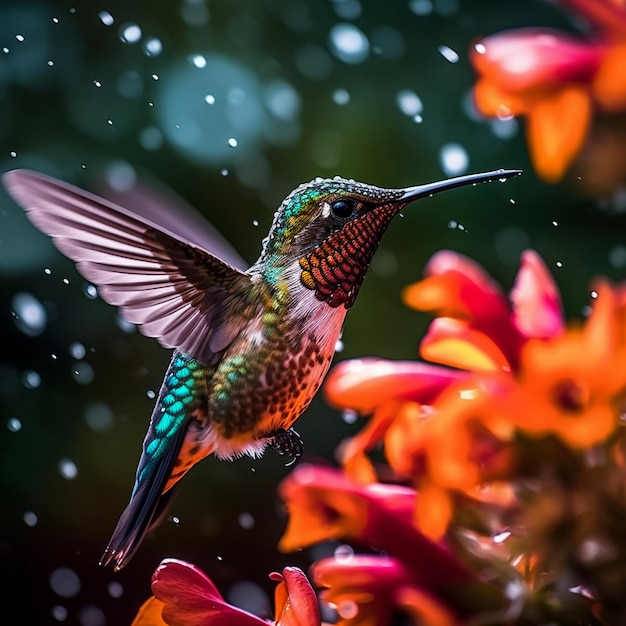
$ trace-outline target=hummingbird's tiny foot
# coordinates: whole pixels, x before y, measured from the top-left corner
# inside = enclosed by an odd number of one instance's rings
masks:
[[[300,435],[292,428],[287,429],[279,429],[266,434],[265,436],[270,439],[269,444],[275,452],[281,456],[288,456],[293,458],[285,465],[288,467],[298,462],[302,456],[304,448]]]

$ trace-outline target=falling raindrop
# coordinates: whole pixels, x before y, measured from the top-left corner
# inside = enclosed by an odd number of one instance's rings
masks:
[[[353,424],[357,421],[358,417],[358,415],[356,411],[349,409],[347,409],[342,412],[341,416],[343,421],[347,424]]]
[[[335,352],[337,352],[339,353],[343,351],[345,347],[345,345],[341,338],[336,341],[335,348]]]
[[[458,175],[466,172],[469,165],[469,157],[466,150],[459,144],[455,143],[449,143],[442,146],[439,154],[439,158],[442,168],[447,176],[451,176]]]
[[[47,322],[47,314],[43,305],[36,297],[29,293],[25,292],[19,292],[12,297],[11,306],[14,313],[15,313],[14,322],[18,329],[27,336],[38,336],[44,332]]]
[[[38,522],[38,516],[32,511],[25,511],[23,515],[23,520],[26,525],[31,528],[36,526]]]
[[[49,583],[54,593],[61,597],[68,598],[74,597],[79,593],[81,586],[80,579],[74,570],[67,567],[61,567],[54,569],[50,576]]]
[[[561,261],[557,261],[556,263],[556,267],[561,268],[563,267],[563,263]]]
[[[67,480],[73,480],[77,477],[78,469],[75,463],[71,459],[63,458],[59,460],[58,466],[58,470],[61,476]]]
[[[94,285],[90,284],[87,284],[84,288],[85,295],[90,299],[96,299],[98,294],[97,293],[97,289]]]
[[[215,102],[215,98],[213,95],[209,94],[207,94],[204,99],[207,104],[213,105]]]
[[[84,414],[85,423],[94,431],[99,432],[107,432],[113,427],[114,421],[114,415],[112,410],[106,403],[95,401],[90,403],[85,407]]]
[[[422,113],[423,107],[422,101],[417,94],[410,90],[406,89],[398,92],[396,96],[396,102],[401,112],[408,116],[415,116]]]
[[[438,47],[438,51],[445,59],[451,63],[456,63],[459,61],[459,57],[458,53],[448,46],[443,45]]]
[[[254,517],[251,513],[247,512],[241,512],[238,516],[238,522],[242,528],[248,530],[254,527],[255,523]]]
[[[104,612],[99,607],[92,605],[88,605],[80,608],[78,614],[78,621],[81,626],[105,626],[106,622],[106,618]]]
[[[35,389],[40,386],[41,382],[41,376],[35,371],[32,370],[24,372],[22,377],[22,381],[25,387],[29,389]]]
[[[351,560],[354,555],[354,549],[349,545],[345,544],[341,544],[335,548],[334,553],[334,557],[339,561],[345,562]]]
[[[68,616],[68,612],[65,606],[59,605],[55,605],[52,609],[52,615],[54,619],[61,622],[66,620]]]
[[[113,16],[107,11],[101,11],[98,15],[101,21],[105,26],[109,26],[113,25],[114,21],[115,21]]]
[[[79,342],[72,342],[69,347],[69,354],[74,358],[78,360],[83,359],[86,354],[86,350],[83,344]]]
[[[357,64],[366,60],[369,55],[369,41],[362,31],[352,24],[348,23],[339,23],[332,27],[329,34],[329,41],[331,52],[340,60],[349,64]]]
[[[120,29],[119,35],[121,40],[125,43],[131,44],[135,44],[141,39],[142,33],[141,28],[136,24],[124,24]]]
[[[236,139],[232,137],[228,139],[227,142],[230,147],[237,147],[238,143]]]
[[[348,104],[350,101],[350,93],[345,89],[341,88],[334,91],[332,95],[333,102],[338,105],[342,106]]]
[[[84,361],[78,361],[72,364],[72,378],[78,383],[82,385],[87,385],[94,381],[94,371],[90,364]]]
[[[13,417],[8,419],[7,423],[7,427],[10,431],[15,433],[20,431],[22,428],[22,423],[20,419],[16,417]]]
[[[143,48],[146,55],[152,57],[160,55],[162,51],[162,43],[159,38],[154,37],[147,39],[144,43]]]
[[[114,598],[119,598],[123,595],[124,591],[122,584],[116,581],[111,581],[107,586],[107,590],[110,596]]]

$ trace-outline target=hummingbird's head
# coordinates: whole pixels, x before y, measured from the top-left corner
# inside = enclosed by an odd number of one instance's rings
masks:
[[[319,178],[298,187],[284,200],[276,212],[269,236],[263,241],[263,249],[259,262],[272,276],[278,270],[298,265],[301,285],[314,291],[317,298],[334,308],[342,304],[348,309],[354,301],[372,257],[392,218],[413,201],[455,187],[496,179],[505,179],[522,172],[518,170],[499,170],[491,172],[470,175],[403,189],[387,189],[338,177],[327,179]]]

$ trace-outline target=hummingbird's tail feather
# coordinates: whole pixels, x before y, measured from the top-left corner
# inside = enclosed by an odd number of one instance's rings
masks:
[[[116,571],[122,569],[133,556],[141,544],[146,534],[160,523],[176,490],[177,482],[164,492],[170,479],[186,434],[186,428],[179,428],[159,457],[152,459],[153,468],[143,467],[146,477],[136,484],[128,504],[121,515],[109,542],[100,560],[100,565],[105,566],[112,562]]]

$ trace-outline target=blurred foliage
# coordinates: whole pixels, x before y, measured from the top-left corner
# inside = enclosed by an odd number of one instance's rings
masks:
[[[400,289],[420,276],[425,261],[440,247],[470,254],[504,284],[510,284],[522,249],[535,247],[556,274],[569,316],[582,315],[591,277],[600,274],[619,279],[626,264],[623,191],[609,198],[589,198],[574,175],[554,187],[539,180],[530,169],[520,123],[500,125],[477,118],[468,95],[474,80],[467,53],[474,39],[504,28],[536,25],[575,28],[553,5],[539,1],[511,4],[485,0],[412,0],[384,3],[367,0],[230,0],[205,4],[202,0],[108,1],[95,5],[87,0],[3,0],[0,11],[0,171],[27,166],[94,190],[110,172],[134,170],[139,178],[159,179],[205,215],[250,262],[255,259],[276,207],[292,187],[313,177],[338,175],[396,188],[450,175],[445,146],[456,143],[468,159],[467,172],[516,166],[527,170],[521,179],[450,192],[414,205],[389,230],[347,322],[338,359],[365,354],[412,359],[428,318],[401,306]],[[146,423],[169,356],[156,342],[123,328],[114,309],[86,295],[86,283],[2,192],[0,199],[0,476],[4,500],[0,539],[5,611],[22,624],[66,623],[87,626],[128,623],[149,592],[150,574],[163,556],[185,558],[199,565],[224,590],[238,580],[250,580],[271,592],[267,572],[291,563],[306,568],[315,554],[279,555],[274,547],[285,522],[274,492],[279,478],[290,472],[275,455],[227,464],[209,458],[185,482],[170,513],[180,521],[165,524],[147,540],[129,567],[118,574],[97,567],[98,559],[128,497]],[[357,429],[317,399],[298,424],[309,458],[330,461],[336,444]],[[20,330],[14,315],[15,295],[30,293],[44,306],[45,325],[33,336]],[[52,574],[69,567],[81,581],[79,590],[63,587],[70,598],[56,594]],[[343,44],[357,56],[343,62],[332,38],[338,23],[357,28]],[[215,62],[234,63],[238,71],[222,81],[209,71]],[[418,96],[423,109],[408,116],[399,104],[406,93]],[[233,106],[211,127],[212,106],[219,107],[218,92]],[[70,480],[58,469],[64,458],[75,464],[77,475]],[[237,145],[224,149],[223,131],[231,128]],[[191,154],[205,144],[211,158]],[[249,86],[242,98],[237,79]],[[215,104],[199,99],[215,94]]]

